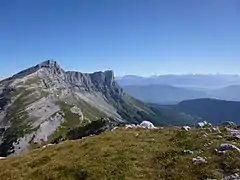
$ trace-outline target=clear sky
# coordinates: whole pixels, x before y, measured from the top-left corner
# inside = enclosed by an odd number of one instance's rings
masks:
[[[118,76],[129,74],[145,75],[180,73],[240,73],[240,0],[235,0],[0,0],[0,76],[5,77],[47,59],[56,59],[63,68],[71,70],[78,70],[84,72],[90,72],[112,68]]]

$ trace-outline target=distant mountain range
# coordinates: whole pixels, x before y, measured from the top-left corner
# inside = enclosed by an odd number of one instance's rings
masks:
[[[203,98],[207,97],[207,93],[203,91],[177,87],[172,86],[168,85],[149,85],[145,86],[135,85],[129,85],[127,86],[123,86],[124,91],[130,95],[142,101],[147,102],[165,104],[175,104],[184,100],[188,99],[192,99]]]
[[[238,75],[219,74],[215,75],[195,74],[190,74],[186,75],[161,75],[148,77],[144,77],[132,75],[128,75],[120,78],[116,78],[120,86],[135,85],[146,85],[144,86],[155,84],[168,85],[180,87],[192,87],[201,89],[218,88],[234,85],[240,85],[240,76]]]
[[[135,76],[127,76],[117,80],[118,82],[127,93],[136,98],[145,102],[165,104],[175,104],[185,100],[204,98],[211,98],[223,100],[236,101],[240,101],[240,76],[236,75],[164,75],[160,76],[156,76],[147,78]]]

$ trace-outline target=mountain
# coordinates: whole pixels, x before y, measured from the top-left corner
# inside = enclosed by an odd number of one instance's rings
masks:
[[[223,88],[216,89],[211,91],[209,91],[209,95],[212,97],[219,99],[233,101],[240,101],[240,93],[239,95],[240,89],[240,85],[230,85],[232,86],[228,86]]]
[[[134,85],[145,85],[145,86],[154,84],[158,84],[162,85],[162,84],[180,87],[189,87],[201,89],[218,88],[234,85],[240,85],[240,76],[238,75],[219,74],[213,75],[209,74],[184,74],[182,75],[160,75],[148,77],[133,76],[129,76],[129,75],[118,79],[118,82],[120,86]]]
[[[204,98],[206,97],[206,93],[204,91],[196,90],[191,90],[189,89],[176,87],[168,85],[149,85],[145,86],[135,85],[129,85],[127,86],[122,86],[123,90],[127,93],[136,98],[142,101],[151,103],[168,104],[175,104],[187,99],[191,99]]]
[[[156,124],[168,124],[167,118],[163,116],[159,110],[156,110],[124,93],[115,80],[113,71],[97,72],[91,74],[69,71],[64,71],[55,61],[47,60],[31,68],[24,70],[19,73],[0,82],[0,156],[6,156],[13,153],[18,154],[27,151],[30,147],[40,143],[48,142],[61,137],[65,137],[68,132],[74,128],[102,118],[110,118],[112,121],[119,122],[139,123],[143,120],[148,120]]]
[[[176,105],[172,105],[166,106],[153,104],[155,105],[151,105],[156,108],[161,109],[161,111],[169,112],[175,114],[176,118],[182,117],[180,116],[184,114],[187,118],[188,117],[192,118],[192,121],[201,121],[205,120],[215,125],[220,124],[225,121],[232,121],[236,123],[236,124],[240,124],[240,102],[236,101],[229,101],[214,99],[209,99],[205,98],[207,99],[199,99],[183,101]]]

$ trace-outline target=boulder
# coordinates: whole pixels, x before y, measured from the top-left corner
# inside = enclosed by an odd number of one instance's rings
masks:
[[[202,122],[198,122],[197,126],[201,128],[204,127],[205,124]]]
[[[207,162],[206,158],[204,158],[199,156],[197,157],[192,159],[193,163],[196,164],[207,163]]]
[[[187,126],[182,126],[181,129],[187,131],[191,130],[191,127]]]
[[[125,127],[125,129],[129,129],[136,128],[136,125],[134,124],[127,124]]]
[[[156,128],[151,122],[147,121],[143,121],[140,125],[140,127],[150,129],[156,129]]]
[[[45,149],[47,147],[55,145],[53,144],[48,144],[46,145],[45,145],[41,148]]]
[[[202,128],[206,126],[210,126],[211,128],[212,124],[207,122],[208,121],[204,121],[202,122],[198,122],[197,127]]]
[[[118,129],[118,127],[114,127],[110,130],[113,131],[114,131]]]
[[[240,149],[236,146],[231,144],[225,143],[223,145],[222,143],[219,149],[218,148],[219,153],[221,150],[222,152],[230,150],[235,150],[239,152],[240,154]]]
[[[194,154],[194,151],[188,150],[183,150],[183,153],[186,154]]]

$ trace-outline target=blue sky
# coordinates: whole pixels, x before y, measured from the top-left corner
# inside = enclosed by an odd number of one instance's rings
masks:
[[[47,59],[56,59],[63,68],[71,70],[78,70],[84,72],[90,72],[112,68],[118,76],[129,74],[145,75],[180,73],[240,73],[240,1],[235,0],[114,0],[21,0],[0,0],[0,76],[5,77]]]

